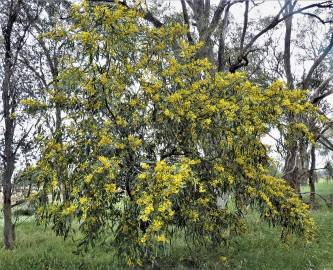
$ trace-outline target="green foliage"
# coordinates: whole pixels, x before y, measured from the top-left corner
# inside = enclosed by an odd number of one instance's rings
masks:
[[[75,48],[75,57],[67,56],[66,61],[67,68],[60,74],[56,94],[50,94],[48,107],[61,106],[66,115],[65,124],[62,131],[63,142],[59,143],[55,137],[47,136],[42,140],[42,157],[36,166],[28,169],[34,174],[39,190],[33,197],[39,222],[46,223],[51,220],[57,233],[67,236],[74,221],[78,221],[82,237],[80,247],[85,247],[108,234],[113,236],[108,238],[120,257],[130,265],[140,265],[156,260],[156,250],[169,245],[174,232],[185,231],[195,244],[211,243],[217,245],[246,230],[244,218],[249,206],[258,208],[263,219],[273,226],[278,225],[282,227],[282,237],[286,238],[292,233],[297,233],[309,240],[313,238],[314,222],[309,216],[306,205],[302,203],[284,181],[270,176],[268,169],[270,161],[261,139],[273,126],[288,130],[283,121],[287,115],[301,115],[314,112],[313,108],[306,100],[306,94],[302,91],[290,91],[279,81],[265,89],[248,81],[245,74],[239,73],[232,74],[214,73],[212,64],[205,59],[196,59],[196,53],[200,45],[192,46],[182,39],[187,30],[177,24],[157,29],[146,25],[141,18],[141,14],[134,9],[128,10],[121,5],[89,7],[86,2],[81,6],[74,6],[72,14],[74,22],[69,29],[55,29],[49,38],[63,38]],[[227,208],[217,206],[218,197],[228,193],[232,199]],[[59,176],[59,168],[67,168],[66,179]],[[294,129],[307,133],[303,125],[292,124]],[[64,192],[70,196],[63,197]]]

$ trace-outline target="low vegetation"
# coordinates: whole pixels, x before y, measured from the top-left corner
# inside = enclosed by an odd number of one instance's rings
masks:
[[[258,214],[253,212],[248,218],[249,225],[248,232],[234,239],[229,243],[227,248],[223,245],[219,248],[204,246],[198,250],[194,250],[186,246],[186,242],[182,237],[175,242],[171,251],[160,251],[158,265],[160,269],[249,269],[254,270],[259,269],[294,270],[311,269],[326,270],[333,269],[333,230],[332,226],[333,210],[321,205],[319,209],[311,213],[316,222],[317,228],[317,236],[315,241],[307,244],[296,237],[292,237],[285,242],[280,241],[280,231],[269,227],[258,218]],[[57,237],[49,228],[36,227],[32,218],[21,217],[21,223],[17,229],[17,248],[12,251],[6,251],[2,248],[0,252],[0,269],[10,270],[15,269],[25,270],[36,269],[48,269],[52,270],[65,269],[123,269],[124,267],[114,254],[106,247],[98,247],[84,255],[75,255],[76,245],[75,239],[69,238],[64,242],[61,237]],[[318,193],[328,199],[333,190],[333,184],[328,182],[322,182],[318,184]],[[321,203],[319,198],[317,203]]]

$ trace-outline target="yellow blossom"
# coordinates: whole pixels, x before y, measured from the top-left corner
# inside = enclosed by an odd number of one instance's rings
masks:
[[[117,190],[117,188],[115,184],[113,183],[108,183],[110,184],[105,184],[105,191],[108,193],[115,193]]]

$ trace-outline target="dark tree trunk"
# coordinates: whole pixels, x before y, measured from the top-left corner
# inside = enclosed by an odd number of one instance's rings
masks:
[[[12,222],[11,202],[12,190],[12,186],[11,181],[13,173],[14,167],[14,161],[15,163],[14,156],[12,150],[12,143],[13,138],[12,133],[6,124],[5,141],[5,152],[4,161],[3,184],[3,200],[4,234],[4,244],[6,249],[14,249],[14,226]]]
[[[17,104],[15,92],[12,83],[12,78],[14,70],[14,60],[12,44],[12,35],[15,23],[16,23],[22,0],[18,0],[15,4],[14,0],[10,2],[8,17],[6,24],[2,27],[2,31],[4,39],[4,47],[5,51],[4,60],[4,73],[3,82],[1,88],[2,92],[3,112],[3,117],[5,122],[4,129],[5,127],[4,140],[4,152],[2,153],[3,169],[2,181],[3,189],[3,204],[4,226],[4,245],[6,249],[14,249],[14,242],[15,238],[14,227],[12,220],[11,202],[12,192],[12,179],[15,163],[15,152],[13,148],[15,125],[15,120],[12,116],[15,112]]]
[[[12,222],[11,206],[12,186],[11,182],[14,170],[15,162],[15,154],[13,150],[14,130],[14,124],[13,120],[11,116],[11,108],[13,105],[10,101],[10,93],[11,89],[10,80],[12,71],[10,58],[5,60],[5,78],[2,87],[2,94],[5,125],[4,143],[3,164],[4,168],[2,181],[3,189],[3,202],[4,224],[4,243],[6,249],[12,249],[14,246],[14,228]]]
[[[288,154],[285,161],[284,170],[284,177],[288,184],[294,189],[296,193],[300,194],[300,178],[299,176],[300,172],[298,158],[299,160],[298,154],[298,150],[297,143],[295,142],[287,149],[288,153]]]
[[[317,177],[316,171],[316,156],[315,152],[316,150],[314,144],[311,148],[311,164],[309,176],[310,195],[310,201],[309,201],[311,209],[313,209],[315,206],[315,185]]]
[[[62,196],[63,202],[64,202],[68,200],[70,195],[70,190],[68,180],[67,182],[68,176],[68,170],[66,164],[61,164],[57,169],[58,179],[60,187],[62,191]],[[55,132],[56,142],[61,145],[61,148],[63,148],[63,140],[62,123],[62,119],[61,112],[62,114],[62,109],[60,104],[56,104],[56,123]],[[57,63],[50,63],[53,65],[54,71],[52,72],[53,78],[53,79],[56,83],[58,79],[58,70]]]
[[[287,156],[285,160],[284,169],[284,177],[288,184],[294,189],[296,193],[300,193],[300,181],[299,174],[300,176],[299,159],[299,150],[297,140],[294,138],[290,138],[290,145],[286,147],[287,152]],[[284,50],[283,59],[284,65],[284,69],[287,80],[288,88],[293,90],[294,86],[294,79],[292,75],[291,64],[291,36],[293,21],[293,17],[291,16],[285,20],[285,25]],[[294,7],[289,0],[285,0],[286,9],[285,14],[292,12]],[[295,120],[291,115],[287,121],[292,122]]]

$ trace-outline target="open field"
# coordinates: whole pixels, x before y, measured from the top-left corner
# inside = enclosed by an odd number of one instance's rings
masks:
[[[187,248],[181,239],[177,242],[171,252],[166,257],[162,251],[158,269],[209,269],[288,270],[333,270],[333,211],[323,206],[320,210],[311,212],[317,223],[317,239],[308,245],[295,237],[290,239],[288,243],[282,243],[279,238],[279,230],[271,228],[259,221],[257,214],[253,213],[248,217],[249,227],[248,233],[233,240],[228,247],[213,248],[209,247],[203,247],[199,250]],[[17,248],[13,251],[5,251],[0,248],[0,269],[6,270],[51,269],[55,270],[62,269],[117,269],[117,257],[110,251],[104,250],[100,247],[83,256],[74,255],[75,244],[70,238],[64,242],[62,238],[55,236],[50,230],[35,226],[31,218],[18,227],[17,234]],[[328,198],[333,191],[333,183],[320,182],[317,189],[320,194]]]

